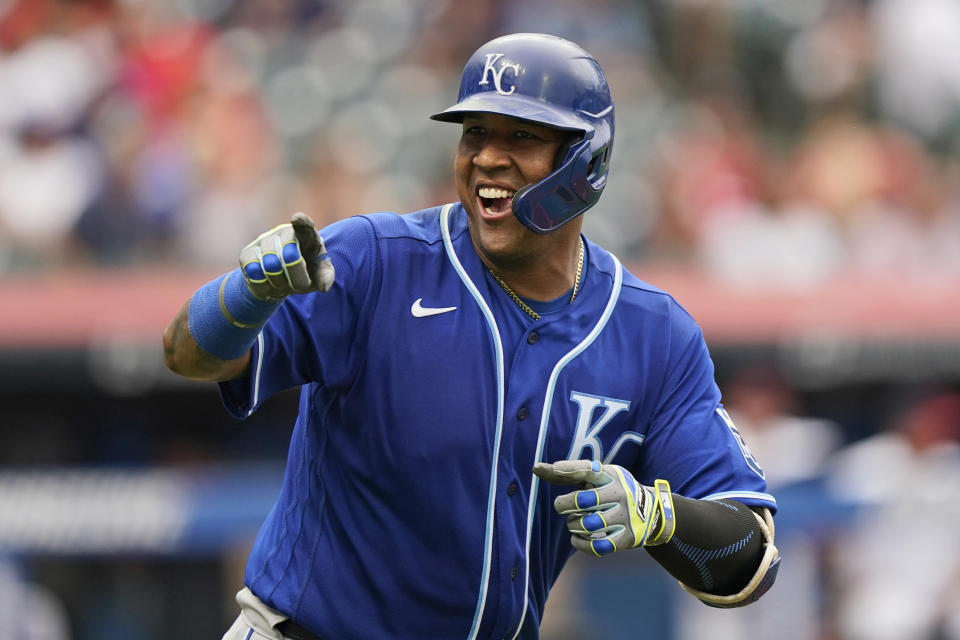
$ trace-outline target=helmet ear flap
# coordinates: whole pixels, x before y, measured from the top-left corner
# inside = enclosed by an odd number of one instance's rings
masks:
[[[576,140],[559,167],[549,176],[537,183],[525,186],[514,195],[512,205],[514,214],[521,223],[536,233],[547,233],[556,229],[565,224],[593,205],[599,198],[605,184],[605,174],[596,179],[597,185],[592,183],[587,174],[587,168],[593,157],[590,144],[592,135],[585,135],[582,139]]]

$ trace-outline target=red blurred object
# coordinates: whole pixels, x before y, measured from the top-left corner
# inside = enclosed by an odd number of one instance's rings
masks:
[[[120,76],[120,86],[141,103],[153,120],[163,120],[176,115],[183,102],[198,86],[202,67],[201,62],[213,35],[208,27],[201,24],[176,23],[142,35],[128,49]]]
[[[0,51],[13,51],[35,36],[45,28],[53,14],[54,4],[53,0],[12,0],[11,5],[4,10],[0,9]]]
[[[940,444],[960,441],[960,393],[942,393],[928,398],[919,402],[908,410],[903,418],[902,427],[911,444],[918,450],[924,450]]]
[[[634,272],[647,281],[670,292],[699,322],[710,344],[772,344],[809,335],[871,340],[923,340],[957,342],[960,338],[960,295],[960,282],[952,279],[937,283],[900,281],[852,274],[836,278],[821,287],[802,291],[735,288],[693,270],[632,265]],[[3,277],[0,284],[0,346],[14,347],[83,346],[95,339],[117,334],[158,343],[163,328],[198,287],[220,273],[193,269],[136,267],[123,270],[82,269],[71,272],[46,272]]]

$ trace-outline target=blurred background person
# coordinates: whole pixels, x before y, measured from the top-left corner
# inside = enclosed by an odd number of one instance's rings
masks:
[[[825,613],[821,600],[824,575],[820,567],[834,533],[843,534],[843,524],[830,507],[831,498],[817,484],[825,477],[830,459],[841,446],[844,438],[840,425],[831,420],[802,415],[799,395],[791,383],[775,365],[749,362],[733,372],[724,386],[725,407],[753,453],[763,466],[768,486],[786,501],[784,506],[791,514],[779,531],[792,566],[775,592],[771,591],[769,601],[758,601],[751,616],[737,611],[721,611],[677,602],[677,637],[693,639],[707,637],[717,640],[736,640],[747,637],[777,638],[783,640],[818,640],[826,634]]]
[[[960,638],[958,587],[960,576],[960,393],[949,391],[924,391],[907,398],[882,432],[846,447],[833,461],[830,479],[833,491],[862,506],[848,529],[834,540],[831,572],[837,601],[833,618],[837,636],[852,640]],[[908,530],[910,542],[902,554],[890,551]]]

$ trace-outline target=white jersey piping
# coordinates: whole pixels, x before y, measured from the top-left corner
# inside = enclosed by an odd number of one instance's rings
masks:
[[[623,277],[622,266],[618,259],[611,254],[614,263],[615,279],[606,306],[597,323],[585,338],[558,361],[550,375],[546,390],[534,463],[540,462],[544,451],[551,407],[556,384],[560,374],[565,367],[591,345],[605,327],[619,298]],[[530,549],[534,516],[538,494],[539,478],[533,474],[530,487],[525,549],[525,579],[523,613],[512,640],[516,640],[521,630],[526,616],[529,603],[529,579]]]
[[[453,248],[448,226],[449,213],[453,204],[443,205],[440,215],[440,225],[447,256],[461,280],[477,303],[489,327],[494,343],[496,358],[497,396],[497,415],[493,449],[493,462],[491,467],[487,505],[487,513],[484,538],[484,553],[480,592],[478,596],[476,609],[468,640],[476,639],[483,616],[488,588],[493,539],[499,457],[503,426],[504,400],[505,393],[504,386],[504,360],[502,344],[497,323],[488,305],[460,262]]]

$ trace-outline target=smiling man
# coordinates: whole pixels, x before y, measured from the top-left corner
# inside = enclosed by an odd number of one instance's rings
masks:
[[[571,42],[543,34],[513,34],[486,43],[466,62],[457,103],[432,118],[462,125],[454,172],[460,201],[404,215],[389,213],[354,216],[317,232],[304,214],[265,233],[240,251],[240,267],[199,288],[163,334],[167,365],[191,378],[218,381],[227,410],[243,419],[272,393],[300,385],[301,401],[281,492],[253,547],[237,601],[242,611],[224,639],[536,638],[548,591],[574,549],[599,557],[642,547],[697,598],[714,607],[742,606],[759,598],[774,580],[779,558],[773,539],[774,498],[767,492],[762,470],[721,405],[707,348],[695,322],[669,295],[633,277],[611,254],[581,234],[582,214],[598,201],[606,183],[614,134],[614,109],[607,83],[595,58]]]
[[[544,267],[544,261],[563,263],[579,255],[579,225],[568,225],[548,234],[536,234],[527,229],[514,214],[512,205],[516,193],[527,186],[539,183],[555,169],[561,145],[576,134],[501,115],[488,113],[468,113],[463,116],[463,130],[455,163],[455,172],[458,194],[467,213],[469,230],[474,246],[486,264],[515,272],[515,278],[544,280],[538,285],[549,288],[570,284],[549,277],[535,278]],[[535,284],[530,293],[544,294]],[[565,264],[560,273],[568,271]]]

